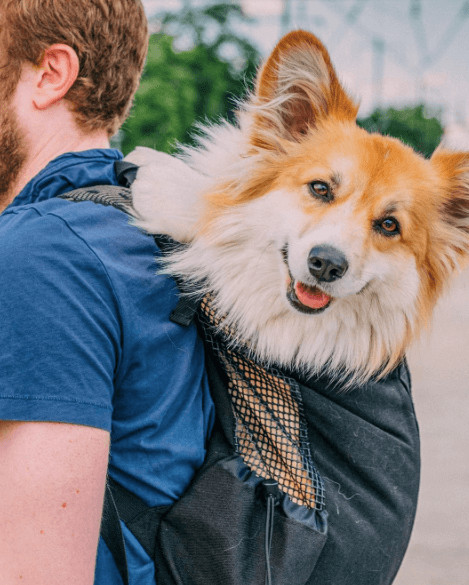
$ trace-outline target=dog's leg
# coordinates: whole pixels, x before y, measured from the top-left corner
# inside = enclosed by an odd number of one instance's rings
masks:
[[[195,234],[196,226],[202,212],[202,192],[205,178],[179,159],[164,153],[149,148],[139,147],[124,159],[139,166],[137,177],[132,186],[133,198],[133,203],[138,216],[135,222],[137,226],[152,234],[166,234],[181,242],[188,242],[192,240]]]

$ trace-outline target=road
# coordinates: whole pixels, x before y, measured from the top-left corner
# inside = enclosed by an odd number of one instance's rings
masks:
[[[413,381],[413,394],[420,427],[422,446],[422,478],[418,512],[410,546],[394,585],[469,585],[469,270],[465,270],[438,305],[431,331],[412,347],[408,357]]]

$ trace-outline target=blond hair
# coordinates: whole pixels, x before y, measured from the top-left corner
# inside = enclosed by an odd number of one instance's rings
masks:
[[[2,0],[2,43],[9,60],[9,71],[17,83],[22,63],[28,62],[39,66],[46,49],[54,43],[63,43],[73,48],[78,55],[80,66],[78,78],[66,96],[76,116],[76,120],[80,127],[88,131],[105,129],[109,135],[114,134],[128,115],[144,64],[148,45],[148,26],[141,0]]]

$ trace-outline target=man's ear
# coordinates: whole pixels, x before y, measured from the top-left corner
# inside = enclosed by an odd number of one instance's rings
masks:
[[[299,30],[290,33],[282,38],[260,71],[257,81],[255,95],[251,103],[254,116],[252,140],[254,145],[269,148],[269,136],[293,140],[298,140],[325,117],[334,116],[342,120],[355,120],[359,108],[342,87],[338,79],[326,48],[314,35],[305,31]]]
[[[63,44],[54,44],[46,49],[40,63],[36,68],[35,83],[33,94],[33,102],[35,107],[40,110],[46,109],[64,98],[77,79],[79,72],[79,59],[74,49],[67,45]]]

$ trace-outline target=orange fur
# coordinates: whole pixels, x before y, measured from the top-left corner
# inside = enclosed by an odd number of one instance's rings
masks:
[[[325,366],[360,381],[390,370],[402,357],[410,341],[428,321],[436,302],[455,271],[469,258],[469,154],[439,150],[428,160],[396,139],[367,132],[356,125],[357,106],[339,82],[326,49],[313,34],[297,30],[282,39],[260,71],[255,92],[239,112],[239,128],[210,128],[200,147],[186,153],[192,166],[204,179],[204,203],[188,240],[191,245],[169,263],[172,273],[202,284],[214,295],[215,303],[239,338],[245,340],[262,359],[318,371]],[[335,247],[348,261],[347,273],[336,281],[320,282],[313,273],[308,262],[310,252],[317,246]],[[297,282],[311,297],[325,295],[333,301],[316,312],[314,303],[298,305],[290,290]],[[329,184],[333,197],[327,201],[312,195],[309,185],[317,180]],[[392,218],[401,228],[391,235],[382,232],[381,221]],[[187,205],[183,205],[180,212],[187,222]],[[155,209],[155,218],[159,218],[164,204]]]

